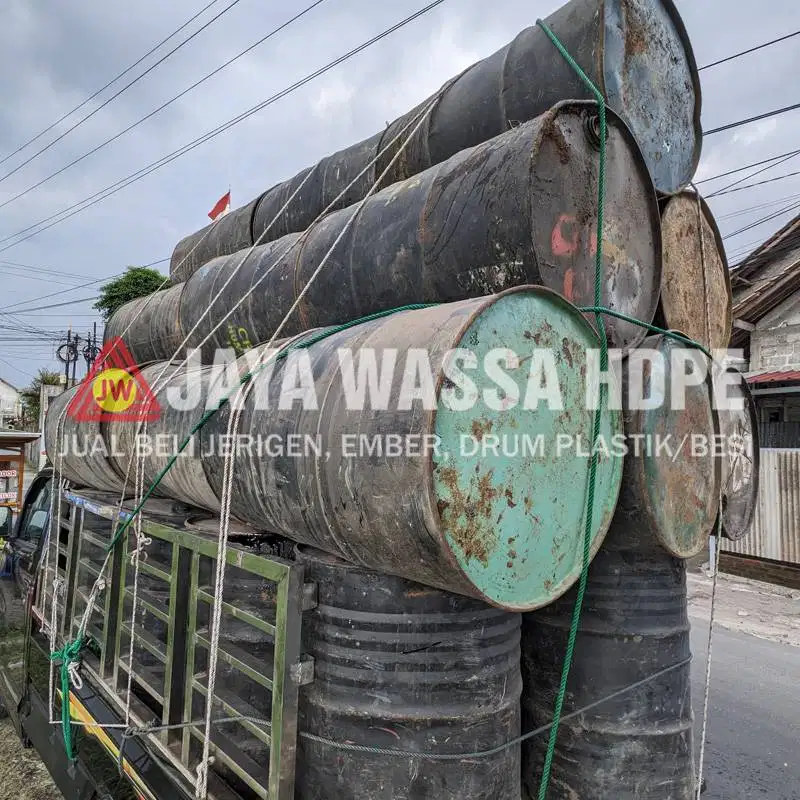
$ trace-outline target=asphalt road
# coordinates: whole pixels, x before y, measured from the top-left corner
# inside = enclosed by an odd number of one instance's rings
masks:
[[[703,795],[704,800],[800,800],[800,649],[715,627],[713,643],[712,686],[704,774],[707,780],[707,790]],[[705,676],[707,624],[698,619],[692,619],[693,701],[696,724],[696,746],[699,751]]]

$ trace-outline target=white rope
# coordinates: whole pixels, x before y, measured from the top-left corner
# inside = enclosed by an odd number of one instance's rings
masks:
[[[700,800],[703,787],[703,774],[709,712],[712,663],[712,651],[716,596],[718,581],[721,545],[722,513],[723,509],[721,492],[720,496],[718,525],[715,533],[716,539],[716,544],[713,567],[712,588],[710,604],[706,668],[704,691],[703,714],[701,732],[701,740],[699,756],[696,795],[696,800]]]
[[[410,135],[414,134],[420,127],[418,120],[424,121],[430,113],[438,98],[438,93],[429,105],[415,116],[384,146],[377,153],[351,181],[328,205],[299,237],[289,244],[286,248],[213,327],[211,331],[199,342],[195,349],[202,348],[224,324],[260,286],[287,255],[306,241],[315,225],[334,209],[352,187],[377,164],[381,157],[397,143],[414,124],[418,123]],[[298,186],[275,215],[255,242],[246,251],[223,284],[212,298],[206,308],[152,382],[151,390],[154,396],[167,385],[189,361],[189,356],[185,356],[167,378],[163,377],[171,365],[188,343],[195,332],[210,313],[226,288],[233,280],[256,248],[260,246],[269,232],[289,207],[311,177],[314,170],[310,170]],[[388,167],[373,186],[373,190],[388,173]],[[404,143],[392,161],[393,164],[406,145]],[[123,491],[127,485],[128,477],[127,471]],[[286,322],[286,317],[280,326],[279,332]],[[298,305],[296,301],[291,311]]]
[[[230,520],[235,459],[237,448],[231,447],[225,452],[222,490],[220,499],[221,507],[211,631],[209,644],[208,681],[206,696],[206,712],[202,756],[197,768],[196,800],[206,800],[210,757],[212,716],[215,691],[219,646],[221,617]],[[328,262],[332,254],[360,213],[367,201],[375,192],[434,108],[437,98],[434,98],[418,116],[419,120],[403,142],[384,170],[350,216],[286,314],[266,345],[261,350],[252,373],[259,369],[266,355],[264,366],[275,359],[277,354],[269,351],[285,325]],[[237,433],[245,402],[256,383],[251,379],[237,390],[235,402],[229,403],[231,409],[226,433],[228,441],[233,441],[232,434]]]
[[[399,158],[413,135],[418,131],[433,109],[438,99],[438,94],[430,103],[404,126],[368,163],[362,170],[317,217],[303,234],[292,242],[264,273],[223,317],[215,325],[197,346],[202,347],[260,285],[288,253],[306,240],[312,228],[337,205],[346,194],[413,125],[414,127],[365,197],[360,202],[356,210],[330,248],[272,336],[265,350],[272,345],[316,278],[327,263],[333,251],[345,234],[368,198],[373,194]],[[151,390],[154,395],[167,385],[188,361],[188,356],[184,357],[169,377],[162,380],[169,367],[183,349],[247,259],[258,246],[304,186],[312,174],[310,170],[308,174],[271,221],[259,238],[246,252],[194,325],[178,346],[172,358],[168,360],[154,381]],[[117,509],[117,521],[121,514],[135,450],[133,450],[129,459]],[[209,737],[207,732],[203,759],[201,763],[203,798],[206,797]],[[124,337],[155,296],[155,291],[145,301],[120,335]],[[132,651],[129,657],[128,688],[126,710],[126,721],[130,713]],[[224,583],[224,555],[227,549],[227,529],[229,525],[229,500],[226,524],[225,542],[222,548],[223,575],[219,583],[220,591]],[[213,224],[183,259],[181,265],[185,262],[213,229]],[[134,441],[138,441],[147,408],[143,408],[140,413]],[[215,625],[216,635],[216,645],[213,650],[215,668],[213,677],[209,677],[210,683],[215,682],[216,662],[218,646],[218,625]],[[141,517],[137,514],[137,553],[141,552]],[[95,584],[102,579],[110,561],[110,553],[106,559]],[[138,558],[135,552],[136,568],[134,580],[134,596],[137,590]],[[69,403],[59,416],[59,423],[63,422]],[[63,448],[59,448],[59,465],[63,464]],[[54,683],[54,665],[51,664],[51,683]],[[60,519],[61,494],[59,490],[58,513]],[[167,277],[158,289],[160,290],[170,281]],[[51,689],[51,722],[54,694]],[[210,687],[208,709],[213,699]],[[215,598],[215,609],[222,606]],[[221,550],[218,546],[218,564]],[[235,420],[238,426],[238,413]],[[54,643],[50,650],[56,649]]]
[[[130,624],[127,685],[125,707],[125,722],[126,726],[130,725],[132,691],[135,632],[138,598],[140,558],[147,544],[151,543],[151,538],[143,536],[142,525],[142,515],[138,514],[134,522],[134,531],[136,539],[136,546],[130,560],[134,567],[134,576],[132,598],[132,607]],[[137,466],[135,480],[135,506],[140,505],[144,490],[144,482],[145,460],[142,450],[135,440],[134,450],[137,454]],[[122,588],[123,605],[124,605],[125,587]],[[146,431],[146,421],[144,427]]]

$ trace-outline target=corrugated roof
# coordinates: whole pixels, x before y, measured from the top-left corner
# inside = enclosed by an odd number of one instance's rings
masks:
[[[796,383],[800,384],[800,370],[788,370],[786,371],[781,371],[765,372],[747,376],[747,382],[750,384],[761,384],[782,383],[786,382],[791,383]]]

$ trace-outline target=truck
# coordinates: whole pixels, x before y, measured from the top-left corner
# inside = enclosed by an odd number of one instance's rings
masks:
[[[17,520],[9,508],[0,509],[0,534],[3,540],[3,567],[0,582],[0,702],[22,741],[40,754],[60,791],[70,800],[192,798],[203,743],[210,615],[218,524],[209,514],[167,500],[151,499],[142,511],[140,536],[148,537],[147,556],[134,571],[125,536],[114,542],[116,526],[130,515],[132,506],[107,493],[66,487],[48,464],[33,480]],[[301,613],[314,605],[314,585],[303,583],[303,566],[286,557],[286,541],[253,536],[247,528],[234,526],[227,551],[226,589],[214,704],[215,716],[225,722],[214,727],[207,797],[225,800],[293,797],[299,687],[313,679],[313,660],[300,654]],[[80,657],[80,676],[68,682],[71,748],[66,746],[62,710],[64,698],[58,663],[50,656],[74,638],[85,613],[89,617]],[[89,596],[106,556],[111,560],[101,593]],[[134,596],[138,615],[130,617]]]

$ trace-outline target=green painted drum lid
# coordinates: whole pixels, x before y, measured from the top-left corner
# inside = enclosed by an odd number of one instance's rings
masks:
[[[499,387],[482,368],[464,372],[473,380],[473,406],[464,410],[452,409],[443,401],[455,391],[452,382],[440,375],[433,424],[441,448],[430,456],[430,502],[451,559],[486,601],[510,610],[529,611],[548,604],[568,590],[581,574],[594,411],[586,407],[586,380],[590,350],[599,351],[599,337],[577,308],[549,288],[524,286],[501,293],[480,306],[464,324],[454,346],[470,350],[482,366],[488,353],[504,347],[518,354],[518,361],[502,370],[520,390],[518,403],[512,403],[513,392],[486,395]],[[622,479],[623,458],[600,452],[591,527],[591,556],[598,551],[613,516]],[[604,408],[601,417],[601,435],[605,443],[622,434],[622,413]],[[542,386],[542,368],[552,369],[550,387],[558,385],[551,405],[542,400],[536,406],[530,386]]]

